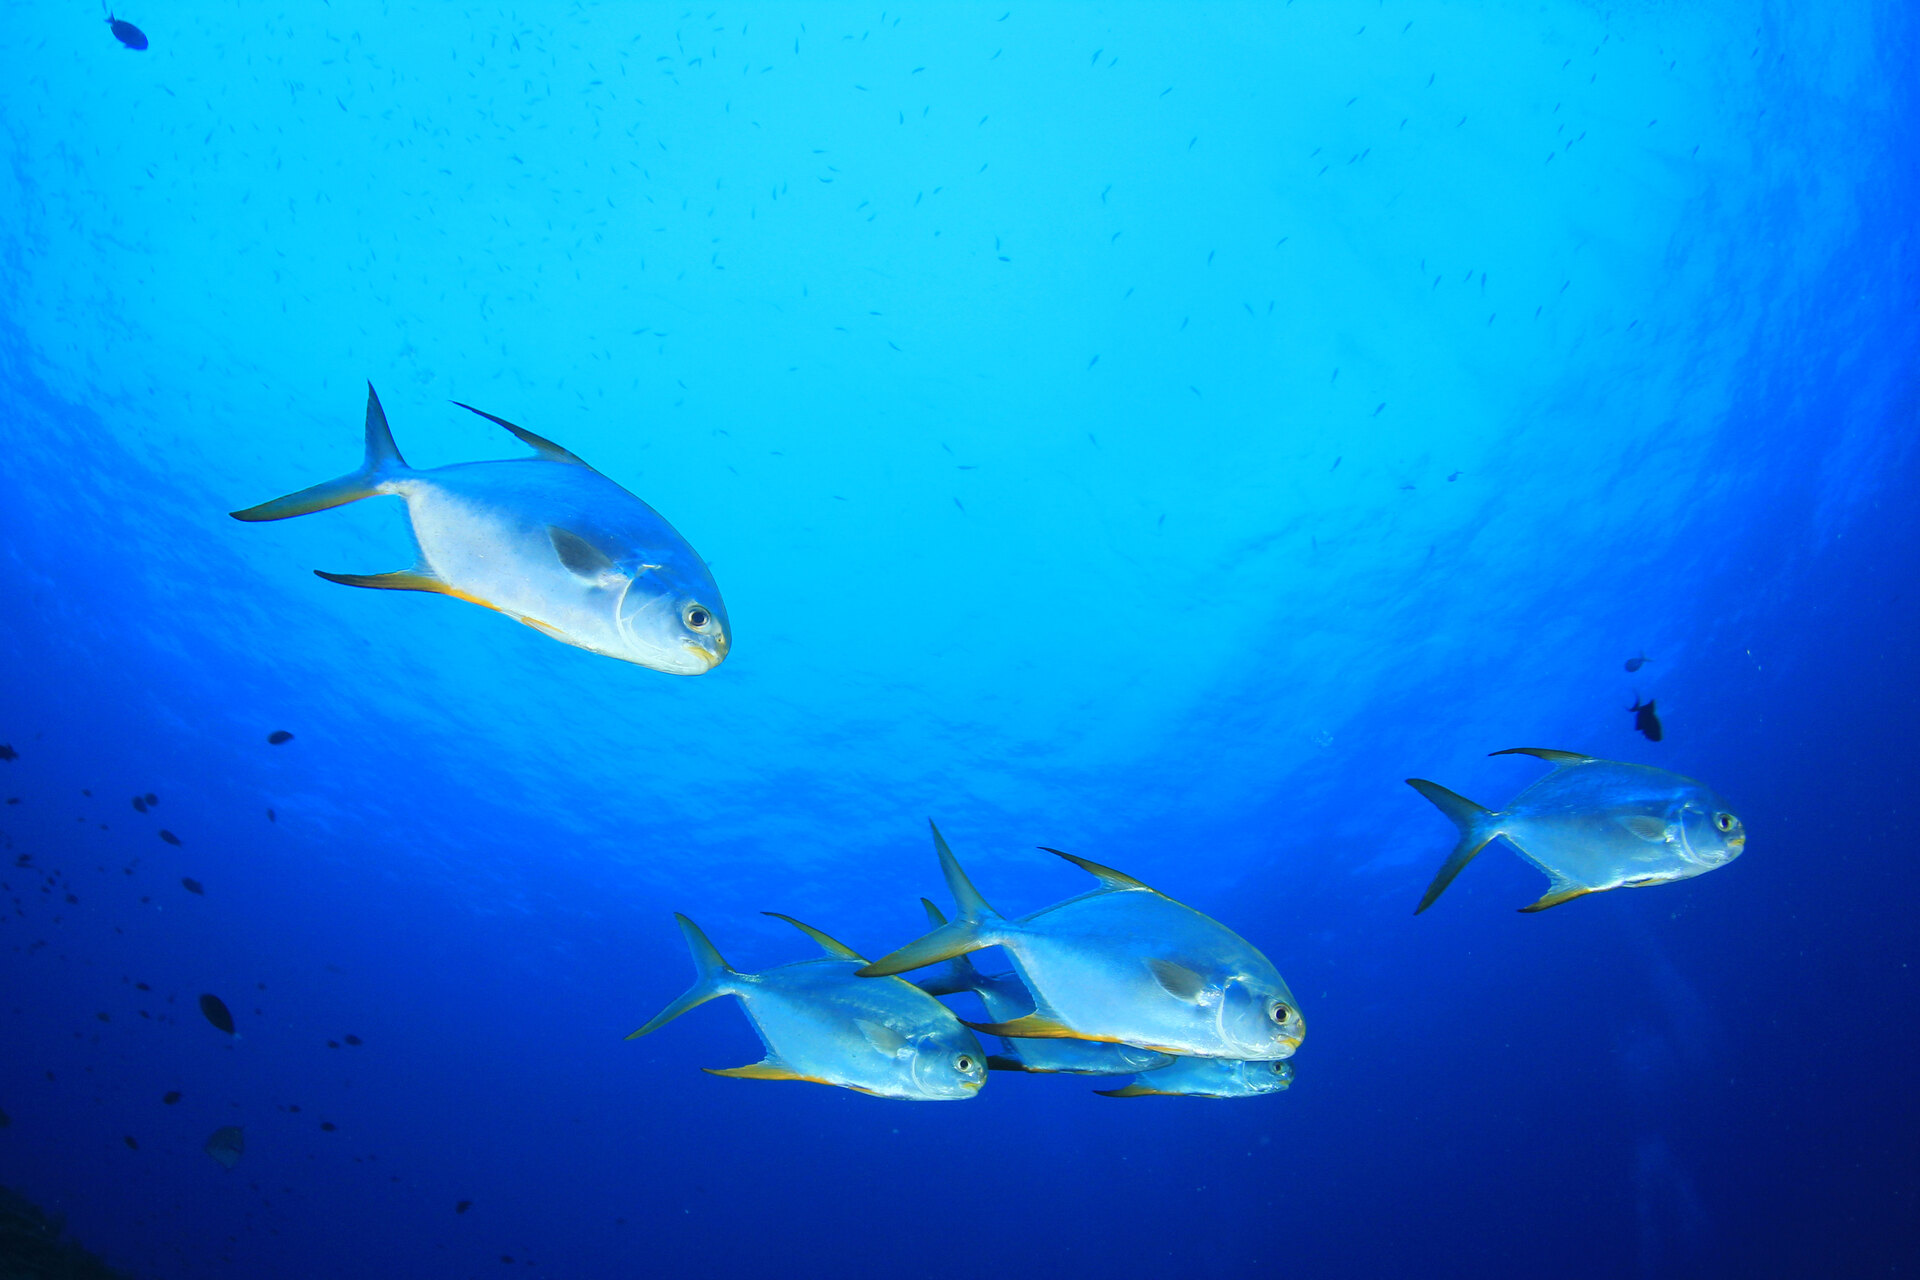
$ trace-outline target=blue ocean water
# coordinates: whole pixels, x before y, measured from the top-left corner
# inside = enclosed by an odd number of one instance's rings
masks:
[[[118,13],[151,39],[132,51],[84,4],[13,3],[0,18],[1,737],[19,756],[0,765],[0,1182],[63,1215],[73,1237],[139,1276],[1111,1275],[1782,1276],[1907,1274],[1918,1262],[1912,866],[1920,343],[1915,13],[1904,5],[1361,4],[465,7],[342,1],[295,7],[168,3]],[[701,1073],[762,1056],[733,1000],[627,1042],[692,976],[671,911],[690,914],[742,970],[808,955],[781,910],[877,955],[922,933],[921,894],[943,902],[929,816],[997,907],[1026,912],[1086,887],[1044,844],[1122,869],[1236,928],[1287,975],[1310,1026],[1288,1093],[1234,1102],[1096,1097],[1099,1079],[996,1074],[975,1100],[935,1107]],[[681,679],[593,655],[448,598],[339,588],[308,570],[379,573],[410,562],[402,504],[387,497],[269,526],[225,514],[352,469],[368,379],[418,466],[524,453],[457,398],[551,436],[660,509],[710,562],[733,619],[732,656],[707,676]],[[1740,809],[1748,852],[1714,875],[1520,916],[1542,878],[1496,845],[1418,920],[1411,912],[1454,832],[1402,779],[1422,775],[1496,806],[1539,774],[1508,746],[1564,747],[1700,777]],[[228,1123],[247,1133],[232,1171],[200,1151]],[[1637,736],[1628,706],[1656,698],[1665,740]],[[233,1008],[235,1039],[200,1018],[202,991]]]

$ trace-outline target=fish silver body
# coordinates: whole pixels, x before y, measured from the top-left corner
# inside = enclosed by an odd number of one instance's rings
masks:
[[[1421,778],[1407,780],[1454,821],[1462,833],[1459,844],[1434,879],[1415,914],[1426,909],[1474,856],[1495,837],[1504,837],[1522,857],[1550,878],[1549,892],[1522,912],[1543,910],[1584,894],[1626,887],[1644,887],[1693,877],[1727,864],[1745,850],[1746,829],[1725,801],[1702,783],[1665,770],[1547,749],[1517,748],[1492,754],[1531,754],[1556,766],[1552,771],[1521,792],[1506,808],[1495,813]]]
[[[828,954],[751,974],[732,971],[690,919],[676,916],[694,954],[698,978],[691,989],[628,1039],[644,1036],[694,1006],[721,995],[737,995],[768,1053],[761,1062],[738,1068],[708,1069],[712,1074],[756,1079],[798,1080],[839,1086],[882,1097],[915,1100],[956,1100],[974,1097],[986,1079],[986,1056],[976,1036],[936,999],[901,978],[878,984],[854,975],[866,960],[809,927],[792,922],[822,943]]]
[[[408,467],[396,448],[377,397],[369,387],[365,462],[359,472],[232,514],[243,521],[282,520],[384,493],[404,498],[418,555],[413,569],[379,575],[318,574],[346,585],[440,593],[494,609],[564,643],[672,674],[701,674],[722,662],[730,648],[730,627],[717,585],[695,550],[650,506],[557,444],[476,409],[536,449],[535,458],[465,463],[425,470]]]
[[[1142,1072],[1126,1085],[1117,1089],[1095,1091],[1109,1097],[1174,1096],[1217,1098],[1253,1097],[1288,1090],[1293,1079],[1294,1069],[1291,1061],[1247,1061],[1226,1059],[1176,1058],[1167,1066]]]
[[[1304,1036],[1304,1022],[1292,993],[1270,961],[1250,943],[1217,922],[1121,873],[1051,849],[1102,881],[1097,889],[1021,918],[1007,918],[992,909],[971,885],[936,828],[934,834],[944,873],[960,909],[952,922],[859,971],[866,977],[904,972],[988,946],[1004,946],[1034,1003],[1034,1012],[1011,1022],[972,1024],[976,1030],[1010,1037],[1109,1041],[1175,1055],[1266,1060],[1291,1057]]]

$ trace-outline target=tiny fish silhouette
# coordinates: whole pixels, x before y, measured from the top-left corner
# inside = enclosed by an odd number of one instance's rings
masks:
[[[472,1200],[461,1200],[456,1203],[455,1210],[456,1214],[465,1214],[472,1206]]]
[[[356,1035],[349,1034],[342,1037],[346,1045],[353,1046],[359,1046],[364,1043],[362,1039]]]
[[[1663,739],[1663,728],[1656,713],[1654,700],[1650,700],[1643,704],[1638,701],[1636,693],[1636,703],[1627,710],[1635,715],[1635,728],[1651,741],[1658,742]]]
[[[1629,673],[1637,672],[1649,659],[1643,654],[1626,660],[1623,668]]]
[[[3,1110],[0,1110],[0,1129],[8,1128],[11,1122],[10,1118]]]
[[[277,823],[277,818],[275,810],[269,807],[266,811],[269,822]]]
[[[165,829],[161,829],[158,834],[163,841],[171,845],[178,846],[182,844],[181,839],[169,830]]]
[[[138,1150],[138,1143],[131,1135],[123,1137],[123,1142],[129,1149]]]
[[[176,1090],[167,1092],[163,1097],[163,1103],[170,1106],[179,1103],[182,1097],[182,1093]]]
[[[146,793],[143,798],[146,804],[149,808],[157,806],[158,802],[158,797],[153,793]]]
[[[209,1023],[219,1030],[230,1035],[235,1034],[235,1026],[231,1013],[221,999],[211,994],[202,994],[199,998],[199,1007]]]
[[[148,38],[138,27],[133,24],[109,15],[107,22],[114,36],[125,46],[136,51],[146,50],[149,46]]]
[[[181,881],[182,886],[189,892],[198,895],[204,895],[204,889],[202,884],[196,880],[190,877],[183,877]]]
[[[0,744],[0,761],[12,761],[18,758],[18,752],[9,744]]]
[[[268,736],[267,741],[273,745],[279,745],[291,740],[295,737],[291,732],[284,730],[275,730]]]
[[[148,806],[146,800],[141,796],[134,796],[131,802],[134,809],[139,812],[144,813],[148,812]]]

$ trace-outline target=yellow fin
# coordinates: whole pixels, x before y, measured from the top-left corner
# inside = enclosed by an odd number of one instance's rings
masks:
[[[1059,1038],[1118,1042],[1109,1037],[1087,1035],[1072,1028],[1055,1018],[1035,1013],[1004,1023],[962,1021],[964,1025],[979,1033],[1018,1038]]]
[[[1147,1087],[1137,1083],[1113,1090],[1096,1090],[1095,1093],[1101,1096],[1124,1098],[1146,1096],[1191,1096]]]
[[[330,581],[351,586],[378,589],[419,591],[440,594],[497,611],[498,607],[490,602],[455,588],[433,574],[417,569],[374,575],[338,574],[315,570],[315,575]]]
[[[1059,856],[1095,876],[1101,883],[1103,888],[1114,891],[1145,890],[1152,892],[1149,886],[1121,872],[1049,847],[1041,846],[1042,850]]]
[[[798,1073],[786,1064],[772,1057],[759,1062],[735,1068],[719,1069],[708,1068],[704,1070],[711,1074],[735,1078],[807,1082],[831,1085],[835,1082]]]
[[[1524,913],[1538,912],[1561,904],[1574,898],[1588,894],[1595,891],[1586,887],[1566,884],[1562,887],[1556,887],[1533,904],[1516,909]]]
[[[1537,748],[1514,748],[1488,753],[1492,756],[1508,754],[1528,754],[1557,766],[1562,766],[1594,762],[1595,758],[1579,753],[1555,749]]]
[[[805,924],[790,916],[776,912],[763,912],[762,914],[785,921],[798,929],[822,947],[825,952],[832,958],[856,961],[864,965],[868,962],[866,958],[823,932]]]

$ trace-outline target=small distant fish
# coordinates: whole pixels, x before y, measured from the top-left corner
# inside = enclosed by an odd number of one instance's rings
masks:
[[[268,808],[266,812],[269,822],[277,824],[277,816],[274,808]]]
[[[1635,715],[1635,729],[1651,741],[1658,742],[1663,739],[1663,728],[1655,710],[1655,700],[1650,700],[1643,704],[1638,701],[1636,693],[1636,701],[1628,710]]]
[[[163,1097],[163,1103],[170,1106],[175,1105],[181,1101],[183,1095],[180,1091],[174,1090],[166,1093]]]
[[[456,1214],[465,1214],[472,1207],[473,1201],[464,1199],[457,1202],[455,1206],[455,1210]]]
[[[178,836],[166,829],[162,829],[158,832],[159,838],[170,845],[179,846],[183,843]]]
[[[1542,748],[1514,748],[1491,754],[1532,754],[1556,768],[1524,790],[1503,811],[1493,812],[1425,779],[1406,780],[1452,820],[1460,830],[1460,840],[1428,888],[1414,914],[1425,911],[1490,840],[1502,835],[1524,859],[1550,877],[1549,892],[1521,912],[1541,911],[1581,895],[1623,887],[1640,887],[1693,877],[1726,864],[1742,854],[1747,838],[1741,821],[1715,793],[1697,781],[1657,768],[1602,760],[1576,753]]]
[[[181,884],[188,892],[198,895],[204,895],[204,887],[200,882],[190,877],[182,877]]]
[[[159,799],[155,793],[146,793],[143,797],[145,804],[150,808],[157,806]]]
[[[131,802],[134,809],[139,812],[144,813],[148,812],[148,804],[144,797],[136,795]]]
[[[9,744],[0,744],[0,761],[5,761],[10,762],[19,758],[18,752]]]
[[[1625,660],[1624,668],[1627,673],[1638,672],[1649,659],[1643,654]]]
[[[954,920],[860,970],[861,977],[890,976],[991,946],[1003,946],[1034,1001],[1034,1012],[1008,1023],[969,1023],[974,1029],[1002,1037],[1099,1040],[1180,1055],[1275,1060],[1292,1056],[1304,1037],[1304,1020],[1288,986],[1265,955],[1218,922],[1113,869],[1048,848],[1099,880],[1099,888],[1023,917],[1008,918],[995,911],[971,884],[936,827],[932,830],[943,874],[960,910]]]
[[[986,1056],[975,1036],[937,999],[900,978],[876,982],[855,976],[867,960],[830,937],[787,916],[778,916],[811,937],[826,954],[750,974],[733,971],[691,919],[675,914],[696,963],[696,983],[627,1039],[646,1035],[702,1003],[726,994],[739,997],[768,1052],[762,1061],[741,1067],[707,1070],[716,1075],[765,1080],[798,1080],[844,1087],[877,1096],[913,1100],[959,1100],[974,1097],[987,1078]]]
[[[364,1043],[362,1039],[356,1035],[348,1034],[343,1037],[344,1043],[350,1046],[359,1046]]]
[[[319,1126],[323,1131],[330,1132],[337,1131],[337,1125],[330,1121],[322,1121]]]
[[[276,730],[269,734],[267,740],[271,745],[279,745],[291,740],[294,736],[291,732],[284,730]]]
[[[239,1161],[245,1146],[243,1129],[239,1126],[229,1126],[219,1127],[207,1140],[203,1148],[206,1154],[227,1169],[232,1169]]]
[[[1107,1097],[1174,1096],[1213,1098],[1232,1098],[1256,1096],[1284,1091],[1290,1087],[1294,1072],[1291,1061],[1241,1061],[1228,1059],[1177,1058],[1170,1065],[1141,1073],[1120,1089],[1095,1091]]]
[[[147,36],[135,25],[111,15],[106,19],[113,35],[127,48],[138,51],[147,49],[150,45]]]
[[[130,1149],[135,1150],[139,1150],[139,1145],[133,1136],[128,1135],[123,1137],[124,1144]]]
[[[211,994],[202,994],[199,998],[199,1007],[209,1023],[219,1030],[230,1035],[235,1034],[235,1024],[228,1008],[220,998]]]
[[[349,586],[440,593],[501,612],[555,640],[664,672],[697,676],[717,666],[730,650],[730,628],[718,588],[699,554],[651,507],[564,448],[499,417],[459,404],[501,426],[536,451],[536,458],[465,463],[428,470],[410,468],[396,447],[378,397],[369,385],[365,427],[365,461],[358,471],[231,515],[243,521],[265,521],[300,516],[386,493],[404,497],[419,557],[413,568],[379,575],[318,573],[323,578]]]

